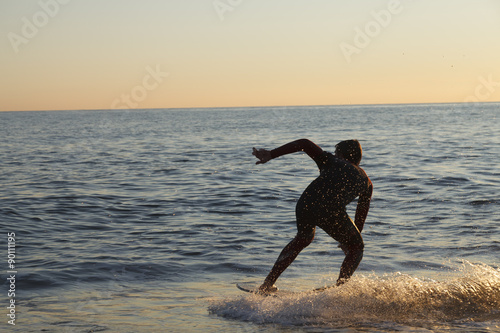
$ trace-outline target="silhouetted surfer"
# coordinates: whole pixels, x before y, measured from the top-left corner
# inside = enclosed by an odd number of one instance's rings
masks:
[[[340,243],[340,247],[346,255],[341,267],[337,285],[342,284],[351,277],[362,259],[364,246],[361,234],[369,209],[373,188],[372,183],[364,171],[359,166],[362,155],[361,146],[357,140],[342,141],[336,145],[335,155],[327,152],[309,140],[305,139],[299,139],[272,150],[253,148],[253,154],[260,160],[255,164],[261,164],[283,155],[303,151],[317,163],[320,174],[304,191],[297,203],[296,208],[297,235],[282,251],[271,271],[259,289],[264,293],[276,290],[274,284],[278,278],[295,259],[301,251],[313,241],[316,226],[320,227],[329,235]],[[346,212],[346,205],[359,196],[354,223]]]

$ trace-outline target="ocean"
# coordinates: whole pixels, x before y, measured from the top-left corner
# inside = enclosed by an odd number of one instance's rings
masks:
[[[449,104],[320,106],[184,109],[17,112],[0,112],[0,245],[2,249],[1,330],[7,332],[393,332],[500,332],[500,103],[494,103]],[[251,147],[271,149],[298,138],[308,138],[329,152],[341,140],[357,138],[363,147],[362,166],[374,183],[373,199],[363,234],[365,245],[364,258],[351,280],[343,286],[312,294],[311,289],[335,283],[343,256],[335,241],[318,228],[314,242],[304,250],[277,282],[279,288],[295,292],[281,297],[263,297],[239,291],[235,283],[261,284],[282,249],[295,235],[294,207],[303,190],[319,174],[315,163],[302,152],[285,156],[257,166]],[[354,201],[347,208],[352,218],[356,207]]]

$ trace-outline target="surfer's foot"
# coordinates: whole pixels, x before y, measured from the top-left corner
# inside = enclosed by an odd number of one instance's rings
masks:
[[[266,294],[268,294],[273,293],[278,291],[278,289],[275,285],[269,286],[265,284],[264,284],[259,287],[259,293]]]
[[[337,281],[336,286],[340,286],[346,283],[349,280],[346,278],[339,278]]]

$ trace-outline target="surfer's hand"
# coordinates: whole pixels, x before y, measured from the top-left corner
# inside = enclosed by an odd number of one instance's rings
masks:
[[[253,152],[252,153],[255,157],[259,159],[260,160],[255,163],[257,164],[262,164],[267,162],[272,159],[271,154],[271,152],[265,149],[259,149],[253,148]]]

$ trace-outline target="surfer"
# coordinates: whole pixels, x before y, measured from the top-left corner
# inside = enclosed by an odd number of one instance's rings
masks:
[[[372,182],[363,170],[359,166],[362,155],[361,146],[357,140],[349,140],[338,143],[334,154],[325,151],[308,139],[300,139],[271,150],[253,148],[253,155],[260,160],[255,164],[262,164],[286,154],[302,151],[314,160],[319,168],[320,174],[305,190],[296,204],[297,235],[282,251],[269,274],[259,289],[263,293],[273,292],[278,289],[273,285],[279,277],[295,259],[301,251],[313,241],[317,225],[329,235],[340,243],[339,247],[343,250],[345,257],[341,267],[337,285],[345,283],[352,275],[362,259],[364,246],[361,234],[369,209],[373,188]],[[346,206],[359,195],[354,221],[349,217],[346,211]]]

